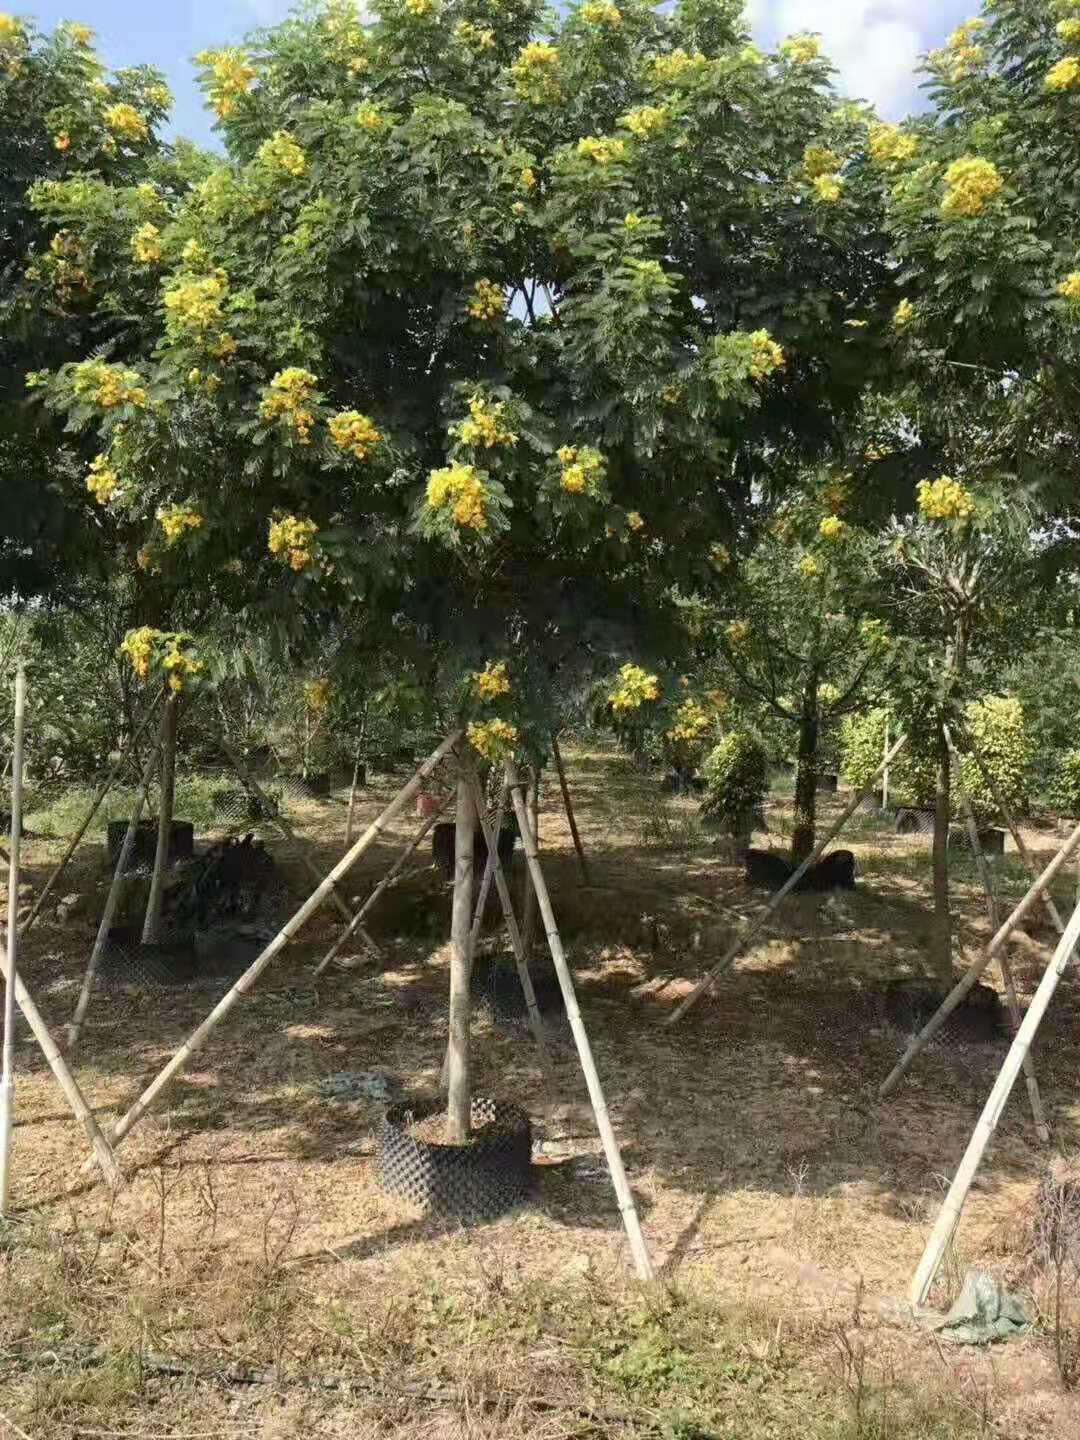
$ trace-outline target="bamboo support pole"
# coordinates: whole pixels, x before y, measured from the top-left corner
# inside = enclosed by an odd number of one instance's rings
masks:
[[[511,891],[497,847],[498,829],[492,833],[481,806],[478,811],[494,879],[500,899],[519,978],[525,998],[530,1025],[537,1048],[546,1084],[550,1092],[552,1084],[551,1062],[547,1047],[544,1025],[537,1001],[528,966],[528,960],[514,910]],[[474,774],[472,778],[475,796],[479,799],[479,784]],[[480,911],[474,922],[473,936],[478,935]],[[510,793],[508,785],[504,790],[504,799]],[[499,812],[501,818],[503,806],[501,801]]]
[[[159,790],[160,794],[156,846],[141,941],[145,945],[160,944],[161,930],[161,918],[171,845],[175,797],[175,772],[179,702],[176,694],[170,694],[166,699],[162,715],[160,735],[161,769]]]
[[[405,863],[418,848],[444,811],[449,800],[448,794],[437,811],[427,818],[415,837],[405,846],[389,870],[356,913],[349,925],[320,962],[315,971],[313,978],[317,979],[323,974],[358,927],[362,919],[373,907],[382,894],[394,883]]]
[[[1026,894],[997,931],[978,960],[971,966],[923,1028],[909,1043],[904,1053],[879,1088],[879,1096],[884,1097],[892,1093],[914,1060],[946,1022],[949,1016],[963,1000],[1018,926],[1038,901],[1043,890],[1053,879],[1080,845],[1080,824],[1074,829],[1055,856],[1033,882]]]
[[[24,936],[35,923],[47,898],[58,882],[82,840],[95,815],[127,763],[127,749],[116,762],[94,796],[88,811],[58,864],[51,874],[45,886],[34,903],[31,912],[21,927],[21,932]],[[156,697],[128,743],[133,748],[145,731],[157,710],[160,698]]]
[[[451,926],[451,946],[447,1083],[447,1138],[451,1144],[463,1144],[471,1131],[471,1093],[469,1063],[471,1004],[470,982],[474,847],[476,824],[476,810],[470,785],[462,763],[457,784],[456,807],[454,880]]]
[[[966,1198],[979,1165],[996,1129],[1020,1069],[1061,977],[1071,960],[1071,953],[1080,935],[1080,906],[1073,912],[1007,1055],[964,1153],[912,1281],[909,1296],[912,1305],[918,1307],[924,1304],[942,1258],[958,1224]]]
[[[21,849],[26,691],[25,667],[19,664],[15,679],[13,753],[12,760],[10,852],[7,897],[7,924],[3,1024],[2,1068],[0,1075],[0,1216],[8,1216],[10,1200],[10,1160],[14,1099],[14,1063],[15,1001],[19,928],[17,920]]]
[[[530,824],[523,789],[512,762],[507,761],[507,777],[537,901],[562,992],[567,1015],[574,1038],[623,1221],[639,1278],[648,1281],[654,1279],[654,1271],[622,1160],[588,1037],[579,1009],[572,977],[568,966],[539,858],[535,835]]]
[[[572,801],[567,781],[557,737],[552,734],[552,754],[555,765],[571,835],[581,871],[583,884],[590,885],[590,880],[588,866],[578,829]]]
[[[361,750],[358,746],[355,757],[351,783],[346,828],[345,843],[346,849],[352,844],[354,827],[359,770],[361,762]]]
[[[189,1058],[201,1048],[217,1026],[252,988],[263,972],[309,919],[334,892],[337,884],[379,837],[387,824],[412,800],[427,778],[461,739],[463,733],[458,730],[445,739],[417,770],[411,779],[368,827],[349,850],[218,1003],[206,1018],[189,1036],[113,1129],[111,1139],[114,1144],[122,1140],[147,1112],[163,1089],[185,1066]]]
[[[135,807],[129,821],[116,865],[72,1020],[68,1025],[67,1044],[69,1052],[77,1044],[88,1009],[96,973],[116,912],[125,881],[127,869],[136,838],[138,826],[147,801],[155,767],[159,757],[159,748],[156,744],[151,750],[140,780],[140,788]]]
[[[258,783],[229,744],[222,739],[222,749],[248,793],[260,805],[267,820],[284,838],[297,847],[300,863],[312,879],[321,884],[324,875],[310,858],[306,844],[295,832],[282,816],[275,813],[275,808]],[[354,918],[353,910],[336,884],[331,891],[330,898],[344,919],[351,925]],[[381,955],[381,950],[368,933],[361,925],[354,928],[375,956]]]
[[[968,794],[958,778],[958,790],[970,844],[986,899],[991,934],[995,933],[999,924],[997,905],[987,861],[979,837],[977,824]],[[1029,1052],[1023,1059],[1024,1076],[1033,1120],[1038,1137],[1044,1144],[1050,1140],[1050,1130],[1046,1120],[1032,1057]],[[1022,1022],[1022,1015],[1011,966],[1004,950],[997,957],[1006,993],[1006,998],[1014,1034],[1018,1031]],[[946,738],[956,756],[951,736],[946,726]]]
[[[537,918],[537,899],[531,874],[527,866],[524,878],[522,935],[524,954],[527,961],[533,950]],[[538,823],[540,770],[538,766],[532,768],[532,779],[528,791],[528,807],[531,829],[538,850],[539,848],[539,827]]]
[[[666,1027],[675,1024],[702,995],[712,988],[716,981],[735,961],[751,939],[760,932],[769,918],[812,866],[817,863],[827,847],[872,793],[878,779],[895,759],[907,742],[907,737],[902,734],[885,757],[867,786],[855,794],[824,837],[781,887],[772,896],[758,917],[738,933],[720,960],[702,978],[693,989],[662,1023]]]
[[[471,785],[477,818],[487,849],[487,857],[479,893],[475,904],[470,937],[470,954],[474,956],[479,939],[491,887],[499,860],[497,843],[492,843],[492,837],[497,842],[502,832],[509,791],[504,783],[499,799],[494,826],[487,824],[484,795],[474,772],[470,771],[470,780],[476,782]]]

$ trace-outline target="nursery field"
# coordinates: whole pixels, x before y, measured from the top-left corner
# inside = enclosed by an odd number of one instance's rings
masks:
[[[922,972],[931,905],[929,838],[896,836],[889,821],[866,813],[845,833],[860,876],[855,892],[791,898],[715,990],[669,1030],[660,1023],[764,902],[698,821],[693,800],[660,795],[660,774],[638,772],[619,751],[588,743],[564,749],[592,883],[583,885],[554,776],[546,775],[540,802],[540,848],[601,1077],[659,1281],[637,1284],[568,1027],[550,1024],[555,1094],[546,1097],[529,1029],[499,1022],[479,1003],[473,1032],[474,1090],[525,1104],[535,1127],[533,1198],[498,1221],[466,1228],[428,1220],[378,1187],[373,1152],[385,1099],[434,1094],[446,1041],[450,888],[422,850],[417,868],[371,912],[379,959],[352,942],[316,984],[311,974],[342,925],[328,907],[295,940],[120,1149],[128,1182],[115,1196],[80,1169],[87,1147],[25,1025],[19,1031],[12,1201],[18,1217],[0,1230],[0,1436],[36,1440],[136,1437],[604,1437],[747,1440],[939,1440],[966,1436],[1065,1437],[1080,1433],[1080,1404],[1069,1387],[1080,1364],[1080,1293],[1065,1275],[1060,1318],[1034,1243],[1036,1191],[1048,1160],[1080,1150],[1080,982],[1068,972],[1032,1051],[1055,1141],[1041,1147],[1017,1086],[931,1300],[944,1307],[971,1264],[992,1270],[1027,1298],[1039,1320],[1030,1335],[987,1350],[952,1347],[913,1325],[902,1302],[938,1205],[1005,1052],[1006,1040],[977,1045],[939,1037],[887,1102],[875,1093],[908,1038],[883,1016],[887,983]],[[224,991],[221,979],[167,987],[121,981],[96,989],[72,1068],[103,1124],[122,1112]],[[24,941],[21,969],[55,1034],[71,1016],[108,883],[100,830],[93,830],[58,890],[72,902],[46,912]],[[347,811],[340,792],[290,805],[288,817],[324,871],[342,854]],[[989,936],[984,899],[973,864],[955,857],[952,876],[958,944],[968,959]],[[38,891],[64,848],[65,807],[28,815],[23,878]],[[283,921],[311,888],[296,846],[258,826],[279,868],[272,918]],[[1009,948],[1022,1000],[1030,997],[1057,937],[1037,914]],[[420,822],[402,815],[348,879],[348,896],[367,894]],[[764,845],[783,846],[792,823],[790,786],[778,785],[766,804]],[[1028,887],[1011,842],[993,871],[1003,907]],[[380,775],[362,792],[359,821],[373,819],[405,778]],[[1048,861],[1061,839],[1051,824],[1025,832],[1036,859]],[[821,796],[823,820],[840,811],[843,796]],[[221,833],[199,823],[199,848]],[[1073,873],[1058,898],[1071,909]]]

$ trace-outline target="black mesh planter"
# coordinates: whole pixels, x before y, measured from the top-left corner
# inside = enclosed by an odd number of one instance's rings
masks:
[[[529,1116],[515,1105],[477,1096],[472,1098],[471,1119],[473,1134],[470,1144],[459,1146],[429,1142],[411,1134],[412,1127],[446,1109],[442,1099],[396,1105],[387,1110],[378,1137],[378,1179],[383,1188],[411,1201],[434,1215],[469,1220],[490,1219],[525,1201],[529,1195],[532,1135]]]
[[[524,992],[513,957],[505,955],[497,955],[475,963],[472,982],[474,996],[490,1008],[493,1019],[505,1025],[518,1026],[528,1024],[528,1010]],[[553,965],[533,959],[528,966],[539,1011],[545,1019],[561,1019],[565,1014],[565,1005],[557,974]]]

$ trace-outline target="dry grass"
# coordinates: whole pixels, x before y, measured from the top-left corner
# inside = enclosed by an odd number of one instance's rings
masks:
[[[931,1046],[898,1096],[881,1104],[874,1093],[904,1040],[880,1018],[887,980],[919,969],[927,922],[928,846],[862,821],[852,840],[866,881],[853,896],[793,899],[741,964],[672,1032],[657,1023],[721,951],[735,924],[763,903],[691,822],[691,801],[662,801],[669,828],[657,827],[657,783],[602,749],[568,749],[567,761],[595,884],[581,888],[555,783],[548,785],[540,820],[549,873],[608,1100],[662,1282],[646,1294],[635,1283],[568,1030],[552,1034],[560,1112],[545,1113],[531,1039],[477,1016],[476,1088],[529,1102],[539,1134],[571,1137],[538,1168],[535,1202],[498,1222],[468,1230],[427,1221],[377,1187],[372,1156],[379,1104],[323,1097],[317,1082],[340,1070],[379,1070],[405,1095],[432,1092],[445,1043],[447,892],[428,869],[390,893],[372,921],[384,958],[371,965],[358,947],[315,988],[309,976],[339,927],[331,910],[314,921],[121,1149],[130,1183],[114,1198],[95,1185],[71,1186],[84,1146],[33,1043],[20,1044],[13,1196],[22,1218],[0,1232],[0,1414],[35,1440],[118,1435],[516,1437],[609,1436],[933,1440],[972,1435],[1067,1436],[1080,1428],[1041,1334],[990,1355],[947,1352],[905,1322],[898,1308],[939,1197],[1001,1060],[1002,1047]],[[104,1119],[126,1107],[224,988],[200,983],[181,990],[126,989],[96,996],[76,1061],[78,1078]],[[1025,1219],[1043,1162],[1019,1093],[1010,1104],[968,1210],[945,1280],[985,1263],[1045,1301]],[[57,1031],[72,1009],[107,877],[92,846],[61,890],[85,894],[84,920],[64,928],[42,921],[26,944],[24,974]],[[1080,991],[1069,975],[1034,1056],[1061,1149],[1077,1149],[1079,1065],[1070,1042]],[[304,807],[295,818],[327,866],[341,853],[346,811],[331,802]],[[969,951],[986,935],[976,877],[961,870],[956,915]],[[411,832],[407,817],[356,873],[351,890],[364,894]],[[1015,949],[1018,972],[1029,987],[1048,957],[1050,934],[1034,925]],[[283,913],[305,893],[305,877],[280,840],[271,841],[286,878]],[[63,846],[45,840],[28,846],[29,877],[39,882]],[[362,818],[375,814],[394,789],[387,779],[365,793]],[[1005,895],[1025,888],[1018,869],[1002,866]],[[782,832],[786,801],[772,797],[769,824]],[[1054,836],[1032,833],[1033,849],[1049,856]]]

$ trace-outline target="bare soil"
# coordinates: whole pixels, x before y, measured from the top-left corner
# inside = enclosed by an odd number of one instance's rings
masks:
[[[1053,1293],[1032,1249],[1034,1200],[1046,1163],[1019,1086],[1006,1109],[932,1300],[946,1305],[968,1265],[987,1266],[1026,1294],[1041,1318],[1032,1336],[989,1351],[950,1350],[912,1323],[902,1302],[942,1194],[1002,1060],[1006,1044],[934,1043],[888,1102],[875,1093],[907,1039],[884,1020],[884,989],[897,976],[921,974],[930,915],[929,843],[862,816],[843,843],[857,854],[857,892],[791,898],[736,967],[671,1031],[659,1024],[765,900],[694,823],[694,800],[660,796],[660,775],[641,775],[613,750],[566,745],[565,757],[593,883],[583,887],[554,776],[542,787],[540,828],[545,864],[607,1100],[660,1281],[637,1286],[568,1026],[551,1020],[554,1092],[547,1096],[528,1030],[498,1028],[479,1010],[474,1028],[474,1088],[527,1106],[540,1142],[535,1201],[499,1221],[469,1229],[428,1220],[377,1187],[373,1157],[380,1102],[326,1097],[318,1082],[345,1069],[385,1074],[395,1099],[433,1095],[447,1039],[449,890],[428,862],[385,896],[370,916],[379,958],[355,940],[317,983],[311,974],[342,924],[332,907],[313,919],[120,1147],[127,1183],[115,1196],[80,1170],[88,1148],[28,1031],[19,1031],[13,1199],[19,1218],[0,1230],[0,1436],[79,1440],[92,1436],[486,1436],[775,1437],[1069,1437],[1080,1434],[1080,1405],[1061,1379],[1049,1326]],[[222,995],[223,981],[180,987],[124,986],[96,994],[72,1065],[102,1124],[120,1115]],[[85,897],[74,919],[43,917],[26,941],[22,971],[56,1036],[72,1013],[108,880],[100,842],[86,843],[58,891]],[[1058,1157],[1080,1150],[1080,979],[1068,972],[1033,1053]],[[292,807],[291,818],[322,868],[342,854],[347,811],[339,796]],[[957,962],[974,955],[990,930],[973,866],[956,863]],[[1053,949],[1054,931],[1038,916],[1011,947],[1016,979],[1028,999]],[[403,816],[350,876],[349,894],[366,895],[420,822]],[[263,831],[282,870],[281,920],[310,889],[294,847]],[[26,878],[39,888],[64,845],[42,838],[26,845]],[[1027,888],[1011,845],[995,869],[1003,905]],[[375,777],[358,810],[366,824],[408,777]],[[1064,1361],[1078,1346],[1080,1302],[1069,1271]],[[768,802],[769,843],[782,845],[790,800],[778,794]],[[1040,862],[1060,843],[1051,829],[1026,836]],[[826,820],[846,797],[819,797]]]

